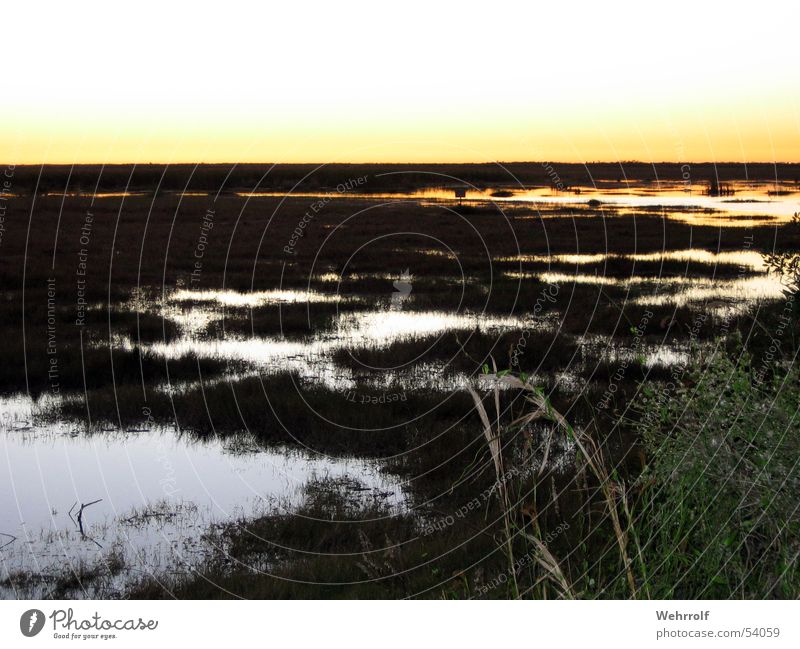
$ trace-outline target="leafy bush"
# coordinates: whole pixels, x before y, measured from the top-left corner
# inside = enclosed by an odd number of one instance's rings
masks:
[[[647,487],[633,524],[639,536],[645,574],[639,575],[651,596],[667,598],[799,597],[800,585],[797,562],[800,547],[797,491],[800,486],[800,429],[797,418],[800,372],[794,367],[774,371],[766,381],[753,371],[750,357],[744,352],[734,357],[719,353],[690,370],[687,378],[667,394],[660,385],[644,385],[638,406],[642,413],[638,425],[650,462],[640,481]]]

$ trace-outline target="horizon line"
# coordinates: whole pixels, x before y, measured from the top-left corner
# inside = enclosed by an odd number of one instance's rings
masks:
[[[499,166],[524,164],[555,165],[568,165],[583,166],[600,164],[627,165],[645,165],[649,166],[666,165],[710,165],[714,166],[731,165],[747,166],[752,165],[800,165],[800,159],[793,161],[772,161],[758,160],[745,162],[729,160],[718,161],[702,160],[664,160],[649,162],[635,159],[618,160],[567,161],[551,159],[536,160],[484,161],[480,162],[468,161],[455,162],[449,161],[369,161],[345,162],[341,161],[331,162],[307,161],[298,162],[250,161],[232,162],[228,161],[212,162],[205,161],[151,162],[132,161],[98,162],[46,162],[0,163],[6,167],[31,167],[64,166],[77,167],[100,166],[106,167],[119,166],[229,166],[260,165],[264,166],[305,165],[320,167],[338,165],[423,165],[494,165]]]

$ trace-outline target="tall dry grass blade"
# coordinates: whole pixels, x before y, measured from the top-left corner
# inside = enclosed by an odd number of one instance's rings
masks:
[[[528,402],[534,406],[531,411],[514,421],[512,425],[525,426],[538,419],[545,418],[554,422],[572,438],[590,470],[598,481],[609,516],[625,571],[629,589],[633,597],[637,598],[637,588],[628,551],[628,535],[623,526],[618,506],[619,489],[610,476],[600,447],[592,437],[584,430],[575,430],[563,416],[552,407],[545,395],[528,381],[524,381],[510,374],[499,376],[495,374],[492,378],[499,384],[524,391]],[[547,459],[552,441],[552,435],[548,438],[545,450],[545,459]],[[543,462],[541,472],[547,463]]]
[[[525,533],[525,537],[534,544],[536,551],[535,559],[538,565],[543,568],[548,578],[559,587],[563,598],[572,599],[577,598],[574,590],[566,577],[557,560],[544,543],[538,538],[532,535]]]
[[[481,396],[468,384],[467,389],[472,397],[484,428],[483,432],[492,457],[496,476],[496,483],[502,503],[508,557],[512,572],[512,580],[515,596],[519,595],[519,589],[515,572],[512,567],[515,565],[512,539],[510,513],[511,506],[509,501],[505,474],[503,466],[502,451],[500,436],[501,427],[500,422],[501,411],[500,402],[499,385],[494,388],[497,428],[494,432]]]
[[[499,436],[500,428],[500,418],[501,414],[500,401],[500,385],[495,381],[494,390],[495,409],[496,415],[496,429]],[[490,356],[493,370],[495,377],[497,374],[497,367],[494,358]]]
[[[573,431],[573,438],[588,466],[598,481],[611,520],[614,533],[626,574],[629,589],[633,598],[637,597],[637,588],[632,568],[632,563],[628,551],[628,533],[623,528],[617,503],[620,495],[620,490],[609,474],[600,448],[596,441],[584,431]],[[623,490],[621,497],[626,497]]]
[[[498,483],[502,488],[503,476],[500,439],[499,435],[494,432],[487,412],[480,396],[471,386],[466,386],[473,399],[483,425],[483,432],[492,457]]]

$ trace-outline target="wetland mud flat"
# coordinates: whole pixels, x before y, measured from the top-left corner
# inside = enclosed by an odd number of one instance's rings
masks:
[[[604,166],[589,178],[573,167],[562,169],[530,165],[516,178],[464,181],[464,196],[399,169],[332,167],[286,191],[302,169],[282,169],[274,183],[217,187],[214,168],[202,169],[186,190],[148,188],[149,170],[98,178],[98,192],[83,190],[92,169],[80,169],[68,186],[59,169],[26,192],[26,170],[18,171],[18,193],[4,202],[2,335],[0,339],[1,454],[0,593],[5,597],[213,596],[213,588],[250,596],[505,596],[510,581],[540,589],[534,548],[508,559],[511,543],[496,542],[513,511],[516,544],[538,531],[574,570],[595,560],[597,503],[585,494],[602,492],[602,481],[578,460],[589,433],[609,466],[636,484],[648,461],[637,409],[643,386],[677,386],[691,374],[694,360],[744,341],[755,364],[775,345],[774,323],[794,308],[773,258],[800,247],[800,188],[788,165],[782,181],[726,179],[724,194],[703,179],[646,180],[638,166],[623,180]],[[472,395],[492,395],[508,428],[494,437]],[[540,416],[526,418],[527,408],[545,398]],[[779,337],[788,340],[795,324],[786,324]]]

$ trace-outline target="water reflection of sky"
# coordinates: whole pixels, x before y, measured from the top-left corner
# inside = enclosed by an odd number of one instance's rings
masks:
[[[295,372],[299,377],[336,390],[351,389],[366,378],[356,370],[339,365],[334,356],[343,349],[356,354],[359,349],[384,349],[397,342],[425,340],[453,331],[465,338],[471,331],[499,335],[509,331],[532,328],[556,330],[559,318],[558,312],[546,317],[522,314],[511,316],[492,314],[407,310],[402,302],[362,304],[363,311],[338,311],[324,327],[302,337],[225,334],[218,336],[202,335],[208,323],[238,309],[263,305],[341,302],[339,295],[312,291],[177,291],[168,295],[162,314],[178,322],[184,334],[175,340],[154,342],[143,347],[169,360],[190,354],[203,358],[217,358],[242,363],[254,370],[268,373]],[[634,304],[693,308],[723,315],[742,313],[759,302],[781,299],[784,290],[779,278],[766,273],[761,253],[749,249],[716,251],[692,248],[627,254],[599,253],[540,255],[520,255],[496,261],[541,264],[546,269],[503,273],[506,278],[565,286],[580,284],[615,287],[628,290],[627,299]],[[399,372],[369,377],[374,383],[415,381],[417,385],[440,389],[457,389],[459,378],[453,379],[440,363],[425,364],[423,360],[414,367],[405,366]],[[634,275],[619,277],[597,272],[581,272],[582,266],[600,266],[616,260],[631,261]],[[672,274],[635,275],[635,263],[672,263]],[[553,264],[574,266],[576,272],[545,270]],[[686,274],[675,273],[675,263],[686,264]],[[130,349],[134,343],[119,337],[117,343]],[[716,276],[718,265],[728,266],[727,272]],[[320,278],[328,282],[338,281],[336,274]],[[692,276],[688,275],[689,264],[694,264]],[[381,278],[391,282],[391,274]],[[731,276],[730,267],[739,270]],[[380,275],[363,276],[368,280]]]
[[[198,302],[213,303],[223,306],[241,307],[245,306],[252,307],[283,304],[332,302],[341,301],[341,296],[333,294],[324,294],[309,290],[283,290],[242,292],[230,290],[178,290],[169,295],[170,302],[185,303],[193,303]]]
[[[574,206],[596,202],[620,210],[627,208],[652,209],[665,207],[665,215],[670,217],[724,225],[723,221],[701,216],[702,211],[720,216],[759,216],[785,220],[800,210],[800,187],[797,182],[785,181],[766,182],[760,181],[721,181],[720,186],[727,190],[720,195],[711,195],[708,182],[658,181],[601,181],[577,184],[562,189],[542,186],[523,188],[519,186],[507,186],[484,189],[467,188],[464,198],[455,198],[455,187],[430,187],[408,192],[394,192],[363,194],[343,192],[282,192],[257,190],[235,193],[244,198],[277,197],[347,199],[402,199],[440,201],[490,201],[498,204],[511,203]],[[143,196],[149,192],[96,192],[49,192],[48,196],[90,197],[96,199]],[[188,192],[169,192],[195,197],[211,196],[210,192],[192,191]],[[733,220],[727,225],[742,225],[739,221]]]
[[[382,477],[376,464],[361,460],[331,459],[283,448],[267,450],[237,440],[225,442],[218,439],[193,442],[169,429],[140,429],[88,435],[69,425],[32,426],[31,403],[24,397],[0,398],[4,421],[0,431],[0,445],[7,470],[0,472],[0,532],[11,536],[0,537],[0,546],[16,536],[0,553],[0,581],[15,571],[31,570],[38,574],[55,574],[69,567],[76,570],[82,561],[89,564],[113,551],[123,554],[127,567],[122,579],[197,563],[211,548],[202,538],[212,524],[237,518],[291,511],[302,496],[302,487],[311,479],[351,477],[361,482],[367,496],[375,495],[391,505],[402,506],[403,498],[401,488]],[[103,499],[84,511],[84,537],[68,513],[75,503],[87,503]],[[15,595],[11,589],[0,588],[0,597]]]
[[[588,253],[537,255],[518,255],[501,258],[497,261],[549,264],[558,263],[576,265],[600,264],[617,259],[639,262],[665,262],[674,261],[701,264],[712,267],[720,264],[741,266],[749,270],[765,270],[763,255],[757,251],[749,250],[739,250],[714,252],[703,249],[690,248],[630,254],[618,253]]]
[[[721,184],[732,193],[710,196],[708,183],[690,183],[670,181],[648,182],[604,182],[576,185],[563,190],[547,187],[521,188],[517,186],[482,190],[467,188],[464,198],[455,198],[455,187],[427,188],[405,193],[382,193],[359,195],[333,192],[325,195],[334,199],[355,198],[424,200],[442,202],[492,202],[499,205],[508,204],[575,206],[587,205],[591,200],[595,208],[609,207],[617,214],[624,214],[626,209],[655,210],[667,217],[702,225],[749,227],[764,223],[747,217],[764,217],[783,222],[800,210],[800,187],[795,182],[772,182],[726,181]],[[272,191],[240,192],[241,197],[282,197],[288,194]],[[290,193],[291,197],[309,198],[320,197],[319,193]]]
[[[477,332],[497,334],[522,327],[545,328],[553,318],[531,318],[473,313],[451,313],[439,311],[402,311],[386,308],[382,310],[338,314],[332,328],[302,339],[288,339],[278,336],[259,337],[227,335],[221,338],[212,338],[189,335],[167,342],[161,341],[143,346],[148,350],[167,359],[174,359],[190,354],[205,358],[221,358],[236,362],[244,362],[267,372],[279,373],[289,371],[296,372],[301,379],[311,380],[336,390],[355,387],[357,379],[352,370],[338,366],[333,356],[339,349],[384,348],[394,343],[450,332]],[[442,367],[435,372],[431,370],[422,385],[442,381]],[[132,343],[121,339],[119,344],[132,349]],[[424,378],[417,373],[418,381]]]

